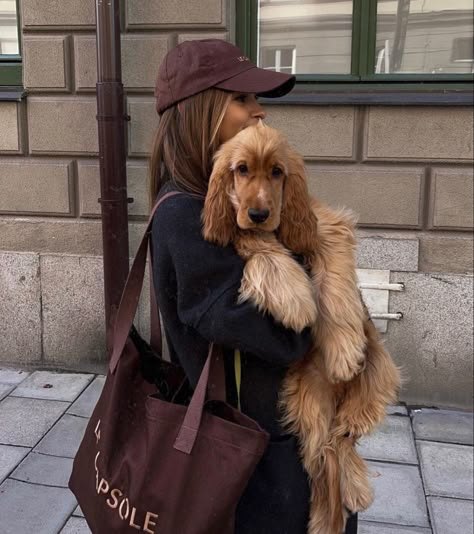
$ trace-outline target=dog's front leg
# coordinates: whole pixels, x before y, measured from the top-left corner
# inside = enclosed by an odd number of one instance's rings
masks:
[[[280,243],[272,233],[264,232],[246,232],[239,235],[234,243],[238,253],[246,262],[240,288],[239,302],[252,301],[260,311],[268,313],[285,326],[299,332],[315,323],[317,314],[312,282],[302,266],[292,257],[290,252]]]

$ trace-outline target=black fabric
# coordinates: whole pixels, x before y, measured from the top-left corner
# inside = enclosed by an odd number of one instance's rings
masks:
[[[234,349],[240,349],[242,366],[241,403],[242,411],[260,423],[271,435],[271,445],[258,467],[239,506],[237,518],[237,534],[305,534],[308,518],[309,484],[299,458],[296,439],[286,434],[279,424],[278,394],[282,380],[290,364],[304,356],[311,346],[311,333],[309,328],[298,334],[277,324],[271,316],[260,313],[251,303],[237,304],[238,292],[245,264],[232,246],[222,247],[204,241],[201,232],[201,213],[204,200],[183,194],[168,198],[158,209],[154,219],[152,231],[152,248],[155,285],[171,359],[183,367],[193,388],[196,384],[206,358],[209,340],[223,346],[228,400],[235,405],[237,399],[234,370]],[[175,188],[169,183],[161,189],[160,196]]]

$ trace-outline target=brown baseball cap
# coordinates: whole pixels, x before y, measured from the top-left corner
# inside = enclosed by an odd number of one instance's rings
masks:
[[[216,39],[185,41],[170,51],[164,59],[159,69],[155,90],[157,112],[160,114],[171,106],[189,97],[212,87],[235,92],[253,93],[269,98],[282,96],[290,91],[294,87],[296,79],[293,75],[262,69],[253,64],[243,53],[239,48],[225,41]]]

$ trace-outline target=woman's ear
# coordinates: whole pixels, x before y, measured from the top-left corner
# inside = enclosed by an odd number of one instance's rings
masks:
[[[298,153],[291,152],[289,156],[288,176],[284,185],[281,219],[279,230],[279,236],[280,240],[287,248],[296,253],[303,254],[311,261],[316,251],[317,243],[317,220],[316,216],[311,208],[311,201],[307,185],[303,159]]]
[[[236,235],[236,215],[230,199],[229,192],[233,185],[233,174],[230,167],[230,152],[223,147],[216,155],[212,172],[209,181],[208,189],[202,213],[203,231],[204,238],[209,241],[215,242],[222,246],[226,246],[233,241]]]

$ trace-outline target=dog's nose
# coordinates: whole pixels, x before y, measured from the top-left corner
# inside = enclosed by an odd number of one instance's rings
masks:
[[[255,223],[262,223],[266,221],[269,215],[269,210],[265,209],[259,209],[249,208],[248,211],[249,218]]]

